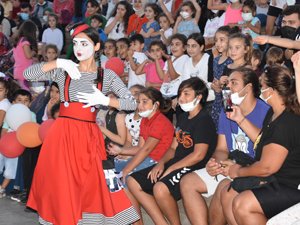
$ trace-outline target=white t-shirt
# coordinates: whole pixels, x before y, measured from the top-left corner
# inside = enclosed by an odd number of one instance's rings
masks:
[[[270,2],[270,6],[272,6],[278,8],[283,9],[283,8],[286,4],[286,0],[279,0],[273,1],[271,0]],[[276,5],[273,4],[275,1]]]
[[[117,40],[121,38],[125,37],[124,28],[124,23],[120,22],[117,22],[113,28],[108,35],[108,39],[112,39]],[[111,17],[107,22],[106,27],[110,25],[114,19],[114,17]]]
[[[205,26],[203,37],[209,38],[210,37],[214,37],[216,32],[218,28],[224,25],[225,12],[221,15],[221,17],[216,17],[212,19],[208,19]]]
[[[120,2],[117,0],[108,0],[108,6],[107,10],[106,19],[110,19],[109,18],[111,15],[116,5],[116,3]]]
[[[173,80],[172,80],[169,82],[164,82],[162,85],[160,90],[164,97],[172,97],[177,95],[178,89],[181,82],[181,78],[184,74],[185,73],[184,68],[184,66],[186,62],[189,58],[187,54],[186,56],[185,54],[176,59],[173,55],[172,58],[173,66],[175,70],[179,75],[180,76]],[[166,61],[164,68],[163,69],[166,73],[168,70],[168,64]]]
[[[61,51],[63,46],[64,40],[62,31],[60,29],[56,28],[55,29],[47,28],[48,29],[44,30],[42,37],[42,42],[46,43],[47,44],[52,44],[56,45],[59,51]]]
[[[135,84],[139,84],[145,86],[146,79],[146,75],[145,74],[137,75],[136,74],[129,65],[128,89],[129,88]],[[133,57],[134,62],[138,64],[140,64],[144,62],[144,61],[148,59],[146,55],[142,52],[134,52]]]
[[[11,105],[11,104],[7,98],[6,98],[0,101],[0,110],[2,110],[6,112]]]
[[[11,33],[11,26],[9,20],[5,18],[3,18],[2,23],[0,25],[0,32],[1,32],[8,38],[10,37]]]
[[[184,67],[184,74],[182,77],[182,81],[186,80],[192,77],[198,77],[203,80],[206,84],[209,90],[209,93],[207,101],[211,101],[215,99],[214,91],[210,89],[211,83],[212,82],[208,82],[208,70],[210,54],[204,53],[202,57],[198,63],[194,66],[191,57],[188,59]]]
[[[173,0],[165,0],[164,3],[168,11],[171,12],[172,10]]]
[[[173,66],[177,74],[178,73],[179,75],[183,75],[185,73],[184,68],[185,63],[189,60],[189,56],[185,54],[181,56],[175,60],[175,57],[173,56],[171,57],[173,64]],[[168,71],[168,63],[166,62],[164,67],[163,69],[164,71]]]
[[[256,15],[261,14],[267,15],[269,7],[269,5],[266,6],[268,7],[260,7],[259,5],[255,6],[257,7],[256,10]]]

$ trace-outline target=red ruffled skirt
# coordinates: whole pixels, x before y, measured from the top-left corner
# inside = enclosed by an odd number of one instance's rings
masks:
[[[60,107],[60,116],[52,126],[43,144],[35,171],[30,194],[27,206],[37,210],[42,224],[67,225],[86,224],[130,224],[139,219],[139,217],[126,195],[124,190],[120,189],[113,192],[109,190],[103,170],[102,162],[106,157],[103,137],[101,132],[95,122],[96,114],[92,108],[83,109],[81,103],[69,103]]]

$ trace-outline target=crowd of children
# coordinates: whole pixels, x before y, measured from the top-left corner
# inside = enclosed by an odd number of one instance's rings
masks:
[[[103,162],[109,194],[126,187],[126,194],[137,212],[141,215],[140,207],[144,208],[155,224],[181,225],[176,201],[182,198],[187,217],[192,224],[247,224],[256,220],[256,224],[265,224],[267,220],[291,206],[300,202],[300,176],[293,171],[300,168],[300,144],[296,136],[299,129],[299,101],[295,94],[300,94],[299,81],[299,53],[295,52],[300,49],[300,7],[299,2],[254,0],[210,0],[206,1],[190,0],[121,0],[108,1],[88,0],[79,1],[41,0],[34,1],[20,0],[0,0],[0,119],[1,137],[12,130],[5,120],[6,112],[12,104],[20,103],[31,109],[33,121],[40,124],[49,119],[57,119],[65,97],[65,83],[58,76],[64,76],[65,63],[76,68],[82,62],[93,56],[97,67],[97,82],[103,83],[101,89],[92,94],[78,85],[71,97],[74,101],[82,101],[98,112],[96,123],[104,136],[107,159]],[[0,199],[8,195],[11,199],[27,203],[33,177],[41,146],[37,146],[34,150],[27,148],[22,155],[16,158],[8,158],[0,153],[0,172],[3,176],[0,187]],[[244,177],[275,177],[278,185],[288,193],[286,198],[271,198],[266,192],[269,186],[250,188],[241,191],[234,186],[237,179]],[[92,38],[94,51],[85,52],[84,48],[91,44],[73,35],[75,28],[80,27],[95,30],[98,36]],[[238,167],[240,163],[232,155],[237,151],[242,152],[244,157],[249,157],[256,162]],[[55,65],[55,75],[43,71],[44,65]],[[201,196],[208,197],[213,196],[209,209]],[[252,205],[247,208],[241,206],[249,196]],[[91,76],[91,72],[79,67],[82,76]],[[284,133],[287,128],[289,136],[279,137],[280,132]],[[246,221],[242,217],[246,215],[255,219]],[[42,217],[41,224],[49,224]],[[141,219],[133,224],[144,224]],[[261,163],[271,165],[267,169]],[[35,182],[34,189],[39,189]]]

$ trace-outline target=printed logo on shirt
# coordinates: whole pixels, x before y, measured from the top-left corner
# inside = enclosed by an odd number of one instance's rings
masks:
[[[238,128],[238,134],[232,133],[232,149],[234,150],[238,150],[243,152],[249,155],[248,144],[250,140],[240,128]]]
[[[185,148],[189,148],[193,146],[193,141],[189,132],[182,131],[182,129],[180,129],[179,127],[177,128],[176,129],[175,135],[178,143],[183,144],[184,149]]]

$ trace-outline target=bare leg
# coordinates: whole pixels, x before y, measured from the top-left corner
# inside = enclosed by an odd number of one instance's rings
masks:
[[[6,188],[9,184],[11,180],[6,178],[4,178],[4,179],[1,186],[3,188],[1,189],[6,189]]]
[[[230,183],[230,180],[228,179],[224,179],[226,180],[221,181],[218,186],[214,194],[209,207],[209,224],[212,225],[226,225],[226,221],[223,211],[221,203],[221,192],[224,187]]]
[[[275,24],[276,17],[268,15],[267,17],[266,28],[266,35],[272,36],[273,34],[274,22]]]
[[[201,178],[195,173],[190,173],[185,176],[182,179],[180,183],[180,188],[184,207],[188,218],[192,225],[208,225],[208,211],[206,203],[204,199],[201,194],[202,193],[207,192],[207,189],[205,184]]]
[[[240,194],[234,199],[233,204],[233,209],[234,215],[236,220],[239,225],[250,225],[254,224],[259,225],[265,225],[267,221],[267,218],[266,218],[262,209],[258,201],[252,191],[245,191]]]
[[[139,220],[132,224],[135,225],[143,225],[143,221],[142,216],[140,205],[138,202],[130,192],[129,190],[125,189],[124,190],[131,202],[134,207],[140,216],[140,220]]]
[[[165,184],[161,182],[157,182],[154,186],[153,190],[155,199],[158,205],[166,217],[170,224],[171,225],[181,225],[180,220],[179,211],[177,203],[171,194],[168,188]]]
[[[235,220],[233,213],[233,201],[235,197],[239,195],[238,191],[237,193],[232,187],[228,192],[228,187],[230,186],[228,185],[224,187],[221,192],[221,203],[224,215],[225,215],[226,220],[229,225],[238,225],[236,221]]]
[[[135,179],[131,177],[127,178],[127,183],[129,190],[135,198],[142,206],[145,209],[156,225],[168,225],[168,224],[165,219],[153,196],[146,193],[145,193]]]

